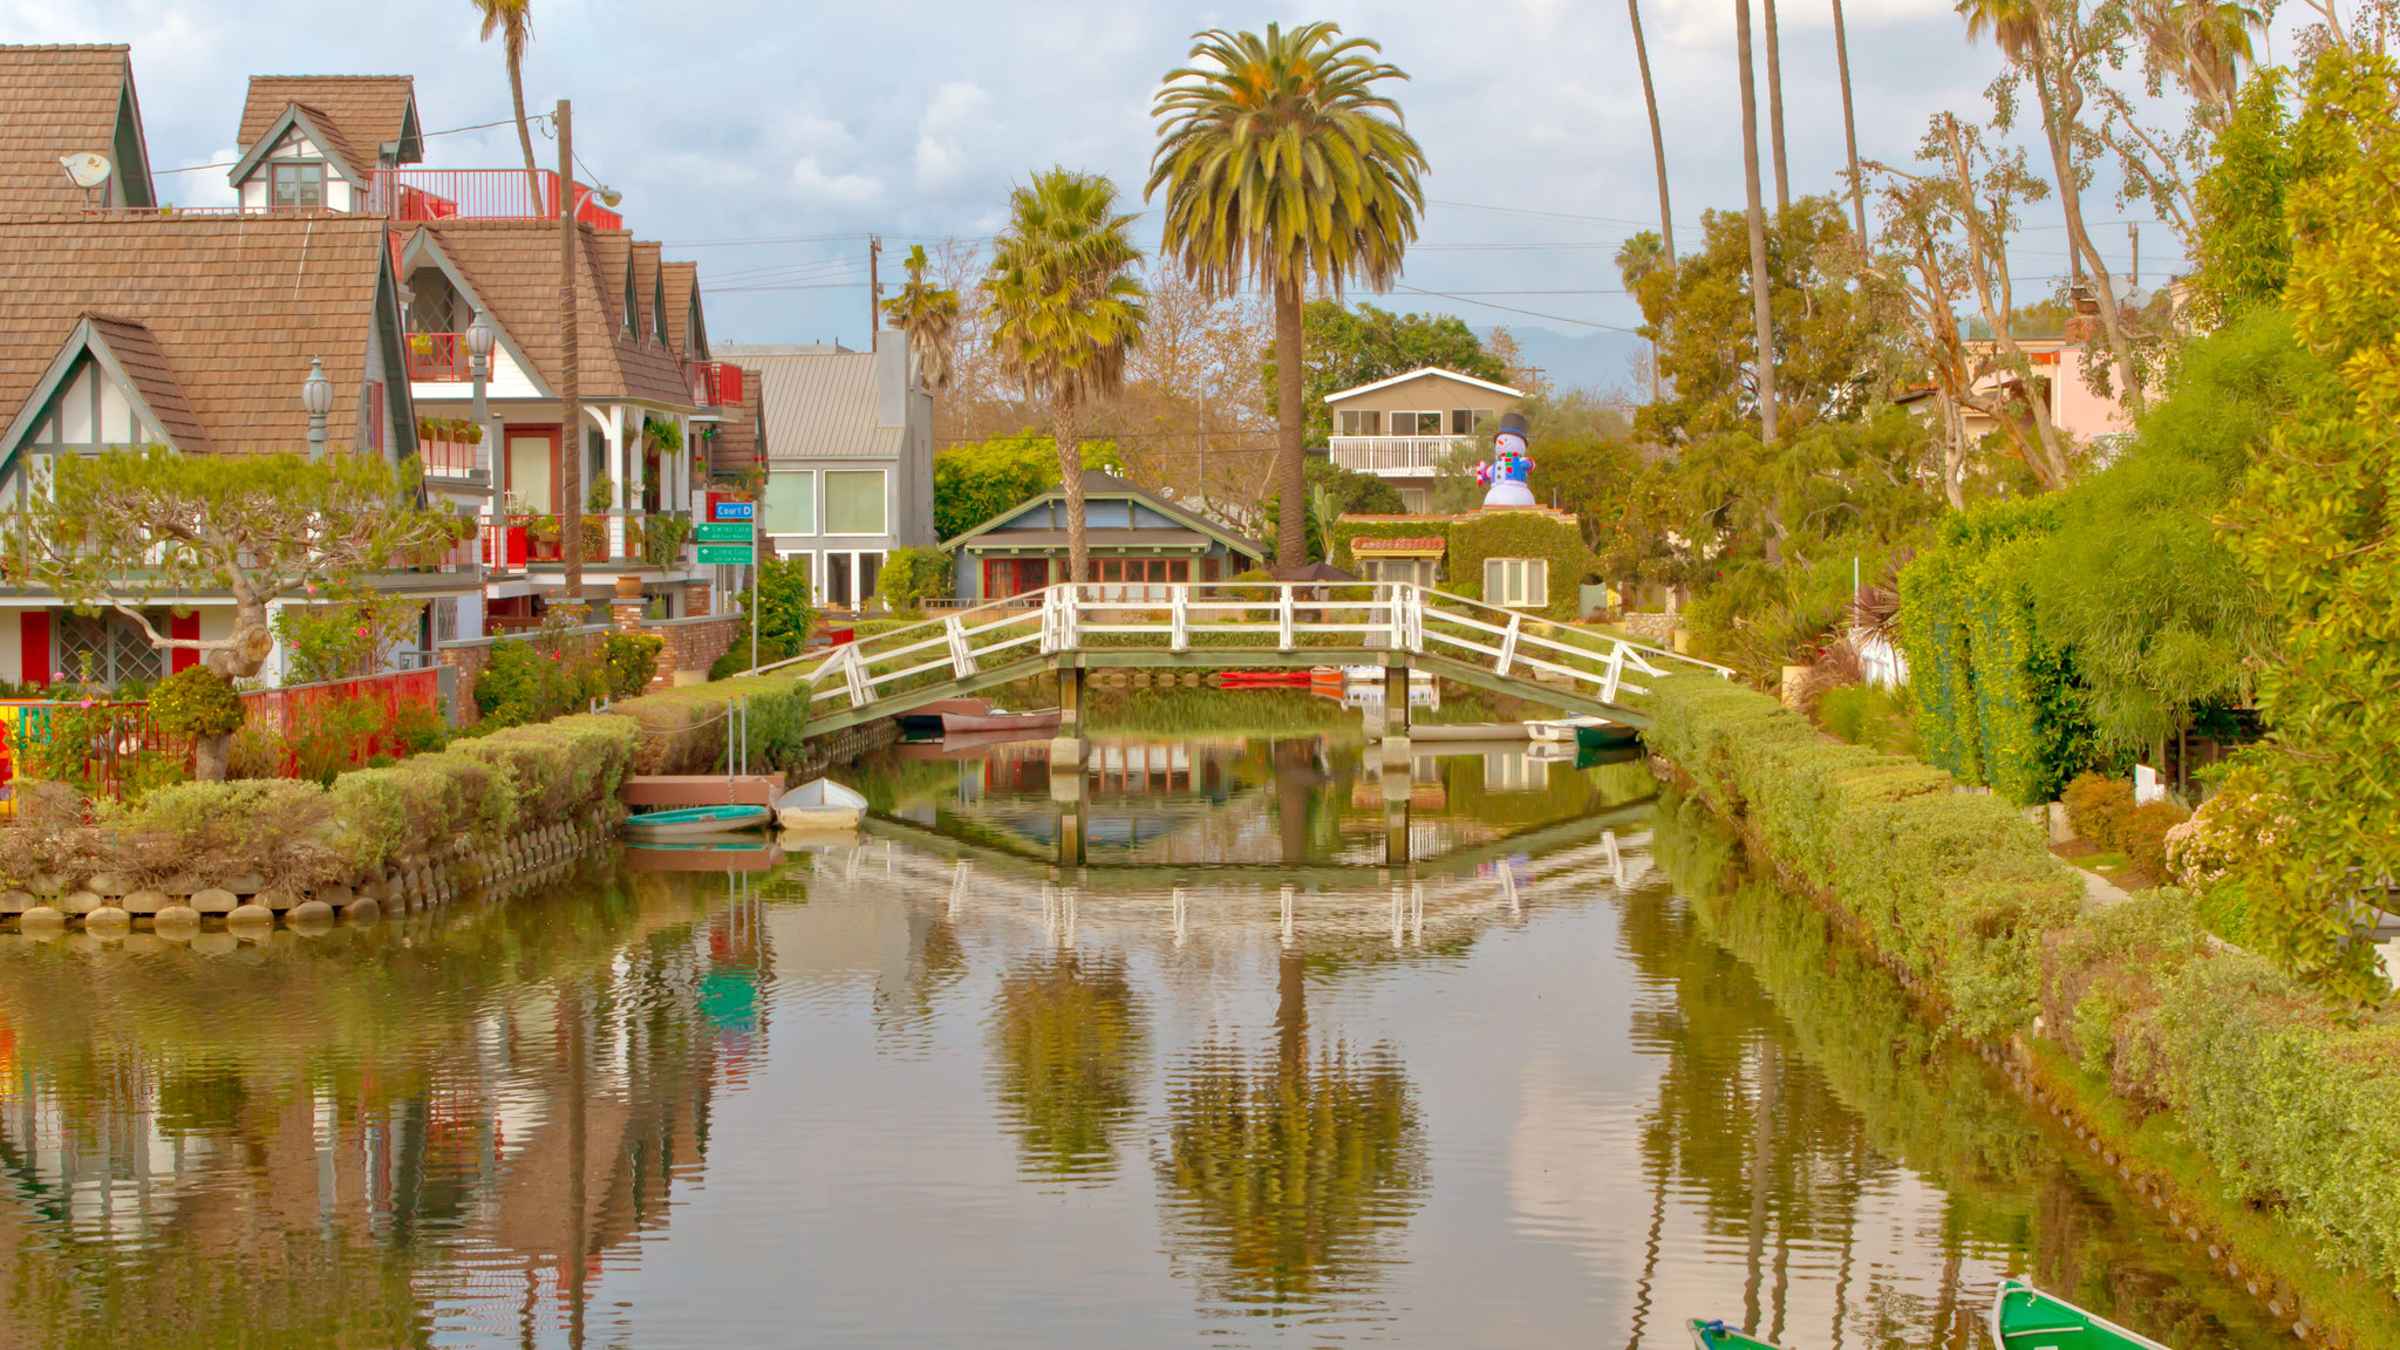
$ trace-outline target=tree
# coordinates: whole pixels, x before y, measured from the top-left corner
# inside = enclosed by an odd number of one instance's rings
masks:
[[[349,590],[362,575],[435,554],[461,536],[467,518],[416,506],[414,490],[381,458],[344,452],[313,463],[302,455],[183,455],[154,446],[93,456],[59,456],[51,495],[29,494],[7,525],[9,570],[18,582],[51,591],[74,608],[112,608],[130,618],[158,649],[197,651],[210,669],[231,680],[256,677],[274,644],[269,608],[286,597]],[[233,606],[232,630],[223,637],[174,637],[159,633],[144,610],[175,598],[227,594]],[[203,737],[196,750],[195,777],[223,779],[229,735]]]
[[[1058,1178],[1102,1178],[1113,1172],[1118,1137],[1140,1108],[1136,1072],[1147,1037],[1143,1009],[1121,957],[1086,957],[1071,951],[1021,959],[1001,976],[991,1018],[996,1084],[1027,1169]]]
[[[1753,394],[1760,427],[1760,440],[1773,446],[1777,435],[1777,403],[1775,381],[1774,342],[1769,291],[1767,234],[1760,188],[1757,120],[1748,0],[1735,0],[1739,82],[1747,205],[1750,289],[1754,329],[1755,372]]]
[[[1790,193],[1780,67],[1780,43],[1775,0],[1762,0],[1762,17],[1765,48],[1769,122],[1777,213],[1790,208]]]
[[[1434,314],[1398,314],[1363,302],[1353,306],[1331,299],[1308,302],[1302,314],[1302,392],[1307,442],[1322,445],[1333,430],[1324,400],[1328,394],[1428,366],[1436,366],[1489,381],[1506,382],[1512,375],[1506,363],[1457,316]],[[1279,413],[1280,343],[1270,343],[1261,373],[1268,411]]]
[[[1842,0],[1831,0],[1832,15],[1842,101],[1845,141],[1854,224],[1862,252],[1870,243],[1865,206],[1864,187],[1858,154],[1846,30]]]
[[[530,200],[538,205],[546,198],[541,189],[525,103],[523,81],[523,60],[531,35],[530,0],[470,0],[481,19],[480,40],[488,42],[496,36],[501,38],[511,93],[513,113],[525,165]]]
[[[1011,193],[1011,222],[994,244],[992,265],[984,283],[999,360],[1029,395],[1048,404],[1067,507],[1071,581],[1089,579],[1081,457],[1077,448],[1090,404],[1119,390],[1129,353],[1138,346],[1145,315],[1143,287],[1129,273],[1143,258],[1129,235],[1133,216],[1116,211],[1116,188],[1108,178],[1054,167]]]
[[[1277,564],[1286,571],[1305,565],[1302,322],[1304,289],[1313,283],[1338,295],[1353,280],[1383,290],[1396,276],[1423,207],[1424,154],[1405,128],[1398,105],[1377,87],[1406,73],[1379,59],[1380,47],[1369,39],[1343,38],[1337,24],[1309,22],[1289,31],[1270,23],[1264,35],[1211,30],[1196,35],[1189,66],[1170,71],[1152,103],[1160,134],[1144,196],[1165,192],[1164,247],[1189,275],[1221,293],[1253,280],[1273,295],[1277,357],[1278,483],[1282,509]]]
[[[1627,0],[1629,19],[1650,129],[1659,202],[1660,233],[1666,262],[1673,264],[1675,256],[1668,173],[1659,110],[1639,12],[1639,0]]]
[[[2280,300],[2291,265],[2292,237],[2285,215],[2286,200],[2300,160],[2284,100],[2287,82],[2280,71],[2268,71],[2244,87],[2214,139],[2211,169],[2196,183],[2196,241],[2191,290],[2206,319],[2229,317],[2247,308]]]
[[[936,456],[934,464],[934,508],[937,537],[948,541],[1006,510],[1062,485],[1055,439],[1028,429],[1013,434],[949,448]],[[1086,439],[1076,448],[1083,471],[1124,472],[1117,446],[1108,440]]]
[[[913,244],[904,263],[906,279],[895,296],[884,303],[884,311],[891,325],[907,335],[919,382],[928,389],[941,389],[948,384],[953,342],[960,311],[959,292],[927,281],[928,254],[923,244]]]
[[[1407,508],[1395,488],[1382,478],[1342,468],[1313,456],[1305,467],[1309,488],[1306,536],[1310,561],[1332,561],[1334,541],[1330,524],[1346,514],[1402,514]],[[1271,534],[1280,530],[1280,501],[1273,499],[1264,502],[1262,528]]]

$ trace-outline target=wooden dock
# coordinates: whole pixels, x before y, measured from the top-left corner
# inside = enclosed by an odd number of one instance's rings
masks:
[[[712,774],[708,775],[629,775],[620,792],[625,805],[636,808],[663,808],[720,805],[754,805],[772,808],[787,786],[781,774],[732,775]]]

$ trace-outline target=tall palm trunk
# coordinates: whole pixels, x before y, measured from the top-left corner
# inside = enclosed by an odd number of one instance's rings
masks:
[[[1650,127],[1659,202],[1659,217],[1664,256],[1670,267],[1675,261],[1669,182],[1659,110],[1638,7],[1638,0],[1627,0],[1631,29]],[[1652,344],[1651,382],[1654,402],[1663,397],[1663,379],[1658,368],[1656,346]]]
[[[1773,170],[1778,217],[1789,211],[1790,199],[1783,103],[1780,76],[1780,46],[1775,0],[1763,0],[1763,17]]]
[[[1054,441],[1059,458],[1061,482],[1067,509],[1067,530],[1069,542],[1069,580],[1077,584],[1090,580],[1085,493],[1076,411],[1072,403],[1063,401],[1054,413]]]
[[[1760,175],[1757,117],[1751,32],[1748,0],[1734,0],[1747,204],[1752,302],[1756,348],[1756,383],[1762,442],[1772,447],[1777,441],[1775,362],[1767,262],[1767,244]]]
[[[579,264],[577,223],[562,199],[560,303],[561,346],[560,379],[561,416],[558,483],[564,599],[579,622],[583,621],[583,468],[584,462],[579,357],[579,326],[575,272]],[[555,114],[562,170],[572,163],[571,104],[562,98]]]
[[[1854,221],[1861,251],[1867,250],[1870,240],[1864,211],[1863,186],[1858,157],[1853,101],[1842,0],[1832,0],[1832,14],[1837,51],[1837,66],[1841,91],[1846,147]]]
[[[516,126],[526,169],[529,200],[537,212],[542,208],[543,199],[525,104],[522,74],[522,44],[512,42],[505,53]]]
[[[1276,469],[1278,505],[1277,572],[1288,575],[1308,566],[1306,539],[1306,488],[1303,439],[1302,286],[1297,276],[1277,279],[1274,290],[1277,366],[1278,435]]]

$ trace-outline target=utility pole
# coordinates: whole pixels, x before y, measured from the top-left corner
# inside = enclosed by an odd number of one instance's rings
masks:
[[[579,203],[574,200],[570,100],[560,99],[553,114],[559,149],[559,200],[560,228],[561,417],[557,490],[560,497],[561,551],[565,601],[580,624],[587,618],[583,593],[582,484],[583,453],[582,410],[580,397],[577,298],[575,279]]]
[[[875,336],[880,327],[882,295],[879,277],[880,237],[871,234],[869,248],[870,290],[871,294],[870,321],[868,336],[868,351],[873,352],[875,345]]]
[[[2128,230],[2131,247],[2131,270],[2130,279],[2132,286],[2138,288],[2140,272],[2139,263],[2139,222],[2128,222]]]

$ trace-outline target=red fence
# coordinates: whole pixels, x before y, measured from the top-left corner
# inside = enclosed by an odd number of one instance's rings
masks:
[[[467,382],[471,380],[470,353],[463,332],[421,332],[410,334],[406,344],[406,366],[410,381],[436,382]]]
[[[741,367],[730,362],[688,362],[686,368],[693,401],[696,405],[706,407],[724,407],[740,404],[744,395],[743,372]]]
[[[535,170],[530,176],[522,169],[435,169],[409,167],[378,169],[369,193],[369,210],[402,222],[450,219],[558,219],[560,209],[558,174],[551,170]],[[570,184],[577,219],[603,230],[623,229],[622,215],[598,202],[587,184]]]
[[[482,444],[443,438],[425,438],[420,436],[418,452],[425,474],[430,477],[443,478],[467,477],[481,469]]]
[[[299,753],[294,747],[306,737],[323,732],[336,705],[366,703],[380,711],[380,723],[341,746],[326,749],[346,767],[361,767],[380,754],[399,757],[407,753],[400,734],[404,717],[412,707],[439,717],[439,675],[434,667],[331,682],[243,693],[246,727],[272,734],[283,747],[280,777],[299,776]]]

